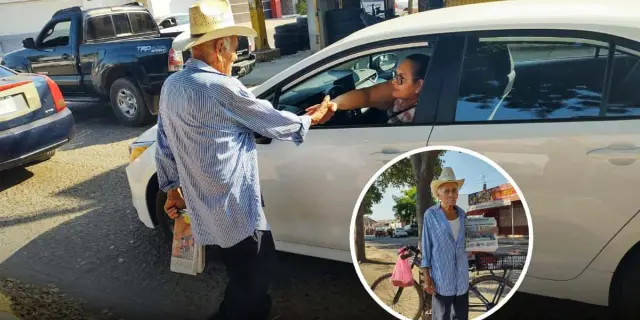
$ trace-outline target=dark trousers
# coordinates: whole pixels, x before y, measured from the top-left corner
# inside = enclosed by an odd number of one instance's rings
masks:
[[[275,261],[275,247],[271,232],[257,230],[250,236],[232,247],[220,249],[222,260],[225,265],[229,279],[224,295],[224,299],[220,305],[218,312],[210,319],[215,320],[237,319],[242,320],[247,319],[266,320],[269,316],[272,303],[270,295],[270,291]]]
[[[459,296],[452,296],[432,295],[432,320],[468,320],[469,304],[469,296],[468,292]]]

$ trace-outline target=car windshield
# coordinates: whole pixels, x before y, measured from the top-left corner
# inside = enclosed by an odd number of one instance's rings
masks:
[[[15,75],[13,72],[3,67],[0,67],[0,77],[7,77]]]

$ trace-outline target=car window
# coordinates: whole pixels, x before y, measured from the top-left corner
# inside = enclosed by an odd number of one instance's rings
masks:
[[[131,34],[132,32],[131,27],[128,16],[125,14],[117,14],[112,16],[113,22],[115,29],[116,35],[124,35]]]
[[[136,34],[153,32],[157,31],[157,27],[153,19],[150,14],[143,12],[138,12],[134,13],[130,13],[129,16],[130,21],[133,33]]]
[[[300,114],[303,110],[320,102],[328,89],[338,87],[339,90],[331,91],[333,99],[350,91],[362,89],[390,81],[395,78],[397,66],[408,56],[414,54],[420,54],[430,57],[435,47],[435,40],[423,46],[377,53],[348,60],[318,73],[303,81],[283,91],[279,96],[277,107],[281,110],[285,110]],[[371,106],[363,106],[354,112],[367,113],[369,124],[386,124],[389,116],[393,115],[392,110],[394,103],[392,102],[383,108],[370,108]],[[350,125],[349,121],[345,120],[334,126]],[[353,117],[355,122],[363,119],[358,117]],[[370,115],[378,112],[379,116],[374,117]],[[398,100],[393,97],[388,97],[393,101]],[[368,124],[363,122],[357,123],[352,124]],[[413,79],[410,81],[418,81]]]
[[[457,122],[473,121],[563,119],[599,115],[607,61],[606,57],[598,57],[597,51],[607,48],[608,44],[587,39],[543,38],[482,38],[468,37],[466,51],[464,55],[455,116]]]
[[[189,16],[187,15],[179,15],[175,17],[178,25],[188,24],[189,22]]]
[[[103,16],[92,17],[87,20],[87,27],[86,38],[88,40],[96,40],[109,38],[113,38],[116,34],[113,23],[111,15],[101,15]]]
[[[614,56],[613,69],[608,102],[603,114],[608,117],[632,116],[636,117],[640,116],[640,92],[637,88],[640,83],[640,55],[630,53],[634,51],[619,47]]]
[[[63,21],[56,23],[46,30],[42,37],[39,47],[48,48],[62,46],[68,46],[71,26],[71,21]]]
[[[3,67],[0,67],[0,77],[7,77],[15,75],[14,73],[7,69]]]

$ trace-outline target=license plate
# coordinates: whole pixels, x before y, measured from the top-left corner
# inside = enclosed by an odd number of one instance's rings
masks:
[[[8,97],[4,98],[0,98],[0,115],[4,115],[12,113],[17,111],[21,109],[26,103],[22,95],[15,95]]]

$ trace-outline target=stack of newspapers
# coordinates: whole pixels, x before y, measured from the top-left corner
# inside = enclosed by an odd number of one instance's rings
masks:
[[[498,241],[497,236],[494,232],[494,230],[497,226],[497,222],[495,218],[489,217],[483,217],[467,216],[465,223],[465,233],[466,237],[465,250],[468,251],[491,252],[498,250]]]
[[[195,275],[203,272],[205,265],[205,251],[204,246],[195,244],[195,242],[192,233],[189,215],[186,210],[182,210],[179,215],[175,220],[173,241],[172,244],[172,253],[170,266],[170,270],[173,272]]]

